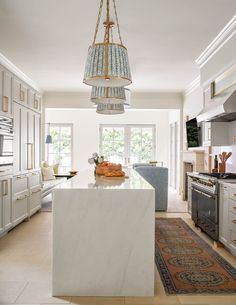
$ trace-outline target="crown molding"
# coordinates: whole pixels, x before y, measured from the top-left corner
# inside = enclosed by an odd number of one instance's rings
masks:
[[[183,94],[185,95],[183,96],[187,96],[189,95],[200,86],[200,76],[199,76],[191,82],[186,88]]]
[[[1,53],[0,54],[0,64],[1,64],[10,71],[18,77],[25,82],[30,86],[36,90],[40,92],[42,92],[41,88],[30,78],[25,74],[16,66]]]
[[[222,30],[215,38],[207,47],[195,61],[200,67],[201,68],[221,49],[236,33],[236,15],[233,16],[233,17]]]

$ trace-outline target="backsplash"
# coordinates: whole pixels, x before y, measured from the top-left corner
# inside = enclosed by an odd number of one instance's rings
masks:
[[[212,147],[212,160],[213,160],[215,155],[217,155],[219,160],[219,154],[223,152],[224,151],[228,153],[228,152],[232,152],[232,156],[227,160],[226,165],[226,172],[232,172],[236,173],[236,145],[231,145],[233,146],[219,147]],[[220,160],[219,161],[220,163]]]

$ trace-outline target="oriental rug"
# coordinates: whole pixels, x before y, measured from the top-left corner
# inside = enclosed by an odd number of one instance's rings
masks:
[[[163,285],[167,294],[227,294],[236,293],[236,269],[214,250],[180,218],[156,218],[155,227],[155,259],[157,268],[160,274]]]

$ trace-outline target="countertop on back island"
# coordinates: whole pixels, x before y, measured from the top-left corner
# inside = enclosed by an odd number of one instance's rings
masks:
[[[154,296],[154,244],[155,222],[155,192],[152,186],[133,169],[127,171],[128,178],[108,178],[101,176],[95,176],[92,169],[80,173],[71,179],[61,184],[53,190],[53,270],[52,291],[54,296]]]

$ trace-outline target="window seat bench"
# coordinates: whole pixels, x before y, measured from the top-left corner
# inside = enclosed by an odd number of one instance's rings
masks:
[[[54,180],[44,181],[42,181],[42,193],[41,198],[43,198],[49,194],[50,194],[53,189],[53,188],[67,180],[66,178],[58,178]]]

